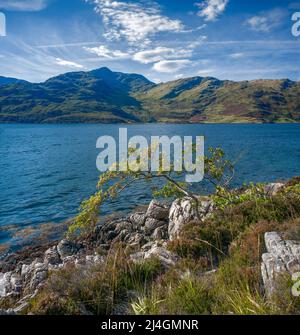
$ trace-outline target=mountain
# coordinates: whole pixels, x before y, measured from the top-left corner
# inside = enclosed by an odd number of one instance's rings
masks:
[[[291,81],[287,79],[279,80],[260,80],[236,82],[207,77],[199,77],[187,78],[160,84],[155,84],[139,74],[128,74],[112,71],[107,68],[101,68],[88,72],[71,72],[54,77],[42,83],[35,84],[23,81],[13,80],[9,83],[0,80],[0,122],[45,123],[87,122],[116,123],[157,122],[247,122],[263,123],[280,122],[300,122],[300,83]]]
[[[113,72],[106,68],[103,68],[89,72],[73,72],[64,74],[50,79],[43,83],[35,84],[26,82],[13,84],[0,87],[0,122],[50,123],[73,122],[103,122],[107,123],[124,122],[140,122],[139,116],[135,116],[133,112],[140,110],[140,102],[130,95],[136,92],[142,92],[155,86],[148,80],[140,75]]]
[[[223,123],[243,122],[247,123],[296,122],[300,122],[300,83],[287,80],[260,80],[236,82],[230,81],[223,81],[213,78],[194,77],[192,78],[182,79],[158,85],[145,92],[135,95],[135,98],[140,101],[143,109],[154,119],[161,122],[169,121],[178,122],[186,121],[191,122],[200,122]]]
[[[9,84],[24,82],[25,81],[14,78],[0,76],[0,86],[8,85]]]

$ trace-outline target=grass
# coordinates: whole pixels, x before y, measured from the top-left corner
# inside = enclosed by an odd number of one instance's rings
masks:
[[[168,249],[178,254],[182,258],[175,266],[165,270],[158,259],[152,259],[136,264],[132,263],[124,251],[124,245],[118,245],[109,251],[102,264],[91,267],[70,267],[52,273],[45,286],[31,302],[27,312],[35,314],[94,314],[99,315],[116,313],[145,315],[150,314],[187,314],[191,315],[208,314],[266,315],[273,314],[300,314],[300,299],[291,295],[292,282],[289,277],[280,277],[277,284],[278,288],[270,301],[266,299],[262,285],[260,269],[261,255],[265,252],[264,233],[271,231],[281,231],[287,239],[300,239],[300,204],[299,179],[290,180],[287,188],[279,194],[270,198],[255,198],[217,210],[205,223],[191,222],[185,226],[180,239],[168,243]]]

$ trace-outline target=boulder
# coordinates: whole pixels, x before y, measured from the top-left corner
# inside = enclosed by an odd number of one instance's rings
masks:
[[[152,235],[152,238],[155,240],[163,240],[167,239],[168,236],[167,225],[163,225],[165,226],[161,226],[155,229]]]
[[[61,259],[64,259],[66,257],[71,256],[75,254],[79,251],[80,247],[75,243],[69,240],[65,239],[62,239],[57,246],[57,250],[59,255]]]
[[[197,218],[196,212],[193,204],[191,198],[185,197],[184,198],[178,199],[177,199],[172,203],[171,208],[169,214],[169,221],[168,232],[170,240],[174,240],[175,239],[179,236],[182,229],[184,225],[193,220]]]
[[[144,225],[146,217],[146,214],[141,212],[131,214],[128,218],[128,220],[133,223],[136,228],[142,227]]]
[[[61,261],[60,256],[57,249],[57,246],[53,246],[53,247],[48,249],[45,253],[45,256],[44,261],[49,264],[53,266],[55,266],[62,262]]]
[[[141,262],[144,260],[150,259],[154,257],[159,259],[164,267],[167,268],[171,266],[175,265],[178,260],[178,256],[171,252],[166,249],[166,245],[162,244],[161,246],[160,244],[155,242],[151,246],[149,250],[135,253],[131,255],[130,256],[131,260],[135,262]]]
[[[214,208],[214,204],[212,200],[208,198],[203,198],[199,199],[199,205],[198,209],[199,219],[197,216],[194,201],[189,197],[185,197],[183,198],[177,199],[172,203],[169,215],[169,222],[168,231],[170,240],[173,240],[179,237],[180,234],[184,225],[194,220],[198,220],[198,219],[202,221],[209,217],[212,213]]]
[[[274,196],[279,193],[278,192],[282,190],[285,185],[286,184],[280,183],[269,183],[264,186],[264,192],[269,196]]]
[[[123,230],[132,231],[132,223],[128,221],[121,221],[123,222],[119,222],[116,226],[115,231],[116,233],[120,233]]]
[[[42,263],[36,262],[31,265],[33,268],[31,281],[30,279],[30,288],[31,290],[35,290],[39,285],[40,284],[47,278],[48,274],[48,266],[46,263]]]
[[[173,253],[169,251],[165,248],[165,245],[160,245],[157,243],[155,243],[151,248],[151,249],[146,252],[145,253],[144,259],[149,259],[153,257],[157,257],[162,263],[166,268],[170,266],[171,266],[175,265],[178,260],[178,257]]]
[[[159,221],[163,221],[168,219],[169,213],[169,207],[162,203],[157,201],[158,200],[152,200],[150,204],[146,213],[146,217],[155,219]]]
[[[158,220],[154,218],[147,218],[145,222],[145,228],[144,228],[146,233],[151,234],[155,231],[154,230],[160,227],[167,225],[167,223],[163,221]]]
[[[12,272],[7,272],[5,273],[0,273],[0,297],[5,297],[11,289],[11,285],[10,281],[12,274]]]
[[[293,275],[295,272],[300,271],[300,241],[283,240],[282,235],[276,232],[270,232],[265,234],[265,243],[268,252],[262,255],[261,272],[265,290],[267,296],[270,297],[276,288],[276,278],[281,274],[288,274]]]

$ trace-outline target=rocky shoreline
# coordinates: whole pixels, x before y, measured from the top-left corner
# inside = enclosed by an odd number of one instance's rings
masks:
[[[22,314],[26,309],[30,300],[35,297],[48,278],[49,273],[63,269],[71,265],[77,268],[104,264],[105,260],[104,253],[117,243],[121,242],[126,246],[125,251],[133,262],[142,262],[153,257],[159,259],[165,268],[176,265],[180,257],[167,248],[167,243],[180,237],[181,229],[188,223],[196,220],[196,214],[190,198],[185,197],[174,201],[170,206],[153,199],[145,212],[135,212],[122,218],[108,221],[96,227],[93,232],[83,239],[74,241],[65,238],[59,242],[7,257],[0,263],[0,298],[13,298],[15,302],[14,307],[6,310],[0,310],[0,314]],[[265,236],[266,252],[262,257],[261,272],[266,294],[270,295],[274,289],[274,282],[278,274],[300,271],[300,241],[284,241],[278,232],[267,232]],[[214,211],[214,202],[208,197],[201,197],[200,202],[198,225],[205,221]],[[276,195],[285,184],[266,184],[265,191],[271,196]]]

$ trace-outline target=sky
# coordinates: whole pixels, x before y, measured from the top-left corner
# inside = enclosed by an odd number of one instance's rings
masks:
[[[300,37],[293,36],[292,31],[293,22],[292,17],[295,12],[300,12],[300,1],[286,0],[136,0],[129,1],[120,0],[0,0],[0,12],[6,17],[6,36],[0,36],[0,76],[14,77],[34,82],[41,82],[53,76],[70,71],[86,71],[105,66],[114,71],[142,74],[154,82],[163,82],[184,77],[199,76],[207,76],[238,81],[243,80],[289,78],[293,80],[300,80]]]

